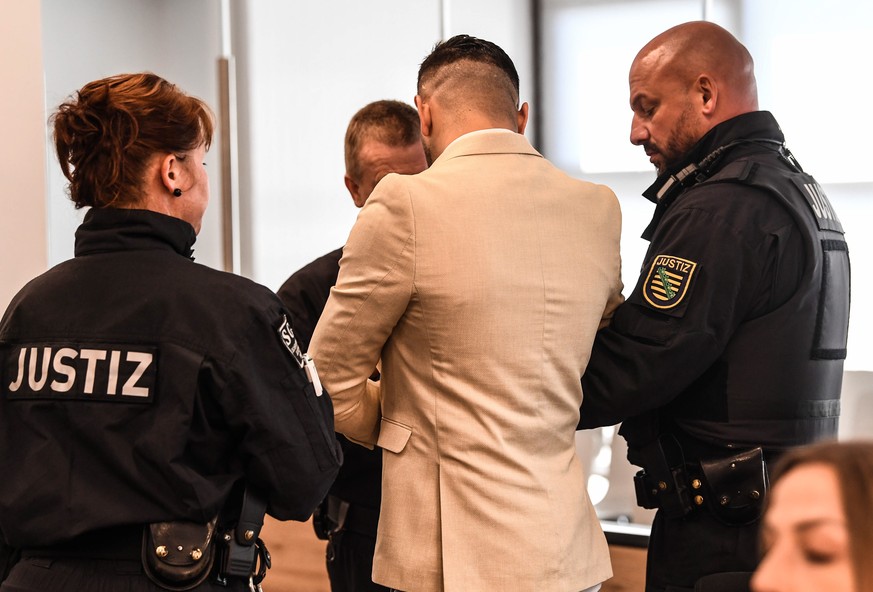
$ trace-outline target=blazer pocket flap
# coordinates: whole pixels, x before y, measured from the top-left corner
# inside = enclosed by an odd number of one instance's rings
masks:
[[[406,445],[412,433],[412,428],[386,418],[382,416],[381,421],[380,430],[377,442],[377,446],[394,453],[398,453],[402,451]]]

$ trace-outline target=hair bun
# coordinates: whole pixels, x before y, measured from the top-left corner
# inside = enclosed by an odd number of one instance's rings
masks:
[[[70,182],[70,197],[78,207],[105,207],[134,202],[140,198],[144,176],[151,157],[157,153],[183,152],[211,142],[213,126],[211,112],[201,100],[185,95],[169,82],[152,73],[122,74],[85,84],[73,97],[61,104],[53,117],[56,149],[63,173]]]

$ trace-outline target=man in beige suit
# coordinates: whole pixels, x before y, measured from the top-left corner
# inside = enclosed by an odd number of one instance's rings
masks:
[[[610,189],[573,179],[551,166],[523,137],[529,105],[518,106],[518,77],[510,58],[494,43],[459,35],[437,46],[421,65],[416,100],[430,169],[413,176],[388,175],[380,182],[362,210],[344,249],[339,277],[314,334],[311,351],[335,407],[337,430],[358,442],[384,448],[383,496],[373,581],[403,591],[532,591],[577,592],[594,586],[612,576],[606,542],[589,499],[574,437],[582,394],[579,378],[585,370],[594,335],[621,300],[619,241],[621,212]],[[381,383],[367,381],[381,358]]]

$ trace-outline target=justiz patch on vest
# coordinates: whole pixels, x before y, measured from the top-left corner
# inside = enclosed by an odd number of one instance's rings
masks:
[[[681,302],[688,290],[692,277],[697,266],[696,262],[668,255],[656,255],[644,285],[643,294],[646,301],[654,307],[660,309],[669,309],[675,307]]]

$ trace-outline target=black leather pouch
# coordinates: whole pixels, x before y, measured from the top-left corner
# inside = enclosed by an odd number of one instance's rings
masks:
[[[207,578],[215,561],[215,545],[214,538],[217,518],[205,524],[185,521],[154,523],[145,526],[143,538],[142,561],[144,570],[149,579],[166,590],[183,591],[195,588]]]
[[[760,518],[764,501],[768,488],[768,478],[762,450],[759,446],[724,458],[713,458],[700,461],[701,474],[704,502],[717,520],[728,525],[743,525],[751,523]]]

